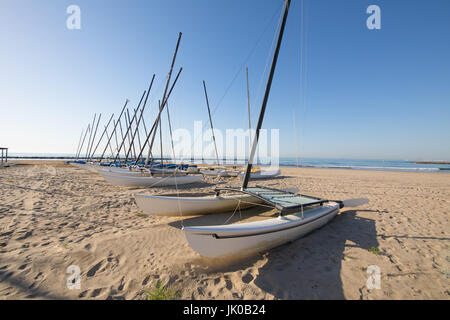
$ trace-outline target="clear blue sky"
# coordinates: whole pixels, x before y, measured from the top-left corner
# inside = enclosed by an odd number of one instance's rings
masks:
[[[1,0],[0,7],[0,145],[8,146],[11,152],[74,153],[81,131],[97,112],[102,112],[104,121],[114,112],[119,112],[126,97],[135,105],[155,72],[157,77],[146,122],[152,122],[179,32],[184,32],[176,65],[185,68],[169,103],[172,113],[173,127],[192,129],[194,120],[208,121],[201,80],[206,80],[212,108],[220,104],[214,115],[215,127],[223,130],[227,128],[248,128],[245,77],[245,66],[249,67],[253,117],[255,124],[262,94],[261,80],[283,5],[281,0],[241,0],[213,1],[209,0],[137,1],[75,0],[67,1]],[[450,0],[413,1],[347,0],[343,1],[303,0],[303,42],[301,35],[301,0],[293,0],[264,124],[264,128],[280,128],[281,156],[295,156],[295,134],[300,156],[381,159],[450,159]],[[67,30],[66,25],[66,9],[71,3],[81,7],[81,30]],[[366,26],[366,9],[371,3],[381,7],[381,30],[368,30]],[[293,128],[294,109],[297,133]],[[300,50],[303,60],[300,68]]]

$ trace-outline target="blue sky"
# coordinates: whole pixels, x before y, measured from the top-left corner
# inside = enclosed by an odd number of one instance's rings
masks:
[[[176,68],[183,67],[183,72],[169,103],[173,128],[193,129],[193,120],[208,120],[201,81],[206,80],[211,107],[216,110],[213,116],[215,127],[222,130],[229,128],[248,128],[245,77],[245,65],[249,68],[252,109],[252,123],[256,122],[264,87],[263,74],[283,5],[282,0],[172,1],[120,1],[80,0],[62,1],[2,0],[0,4],[0,144],[9,147],[11,152],[60,153],[74,153],[82,129],[101,111],[104,124],[113,112],[118,114],[126,97],[134,108],[155,72],[156,80],[146,115],[147,125],[152,123],[179,32],[183,32]],[[365,158],[370,159],[450,160],[450,2],[446,0],[410,1],[348,0],[344,1],[308,0],[293,0],[288,20],[264,123],[265,128],[280,128],[280,156],[295,156],[297,140],[299,156],[304,157]],[[371,3],[381,7],[381,30],[368,30],[366,26],[366,9]],[[81,9],[81,30],[66,29],[67,7],[76,3]]]

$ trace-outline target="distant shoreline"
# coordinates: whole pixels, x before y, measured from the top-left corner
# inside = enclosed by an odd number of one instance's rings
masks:
[[[418,161],[414,163],[419,164],[440,164],[449,165],[450,163],[450,162],[433,161],[432,161]]]
[[[301,161],[296,164],[295,161],[286,161],[283,157],[278,165],[281,168],[309,168],[326,169],[349,170],[382,171],[405,172],[433,172],[450,173],[450,162],[440,161],[422,161],[418,162],[412,161],[368,161],[352,160],[344,161],[330,159],[323,162],[317,160]],[[9,158],[23,161],[48,161],[53,162],[62,161],[66,162],[76,160],[76,157],[70,155],[64,156],[58,155],[48,156],[40,155],[20,156],[16,155]],[[184,159],[184,161],[180,159],[171,159],[165,156],[163,161],[170,162],[177,162],[181,161],[186,164],[207,165],[215,165],[216,159]],[[222,166],[245,166],[247,162],[243,159],[223,159],[220,164]],[[270,166],[270,164],[260,163],[255,164],[262,167]],[[93,157],[92,160],[96,161],[100,160],[100,157]],[[103,159],[106,160],[111,161],[111,159]],[[121,156],[120,160],[124,160]]]

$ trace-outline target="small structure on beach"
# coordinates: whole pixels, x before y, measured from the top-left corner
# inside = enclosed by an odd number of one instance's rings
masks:
[[[8,148],[4,147],[0,147],[1,155],[0,166],[4,166],[8,165]]]
[[[8,148],[4,147],[0,147],[1,153],[1,163],[7,163],[8,157]]]

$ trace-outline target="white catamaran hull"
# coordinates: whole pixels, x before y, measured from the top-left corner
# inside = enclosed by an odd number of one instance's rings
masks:
[[[127,168],[108,167],[104,166],[98,166],[97,169],[98,173],[103,174],[111,174],[116,175],[114,174],[133,175],[138,175],[143,173],[139,171],[132,171]]]
[[[254,180],[255,179],[267,179],[276,176],[280,175],[281,171],[278,169],[274,170],[263,170],[256,172],[252,172],[250,175],[250,179]],[[239,174],[239,176],[242,180],[243,179],[245,175],[245,172],[243,172]]]
[[[221,196],[189,197],[163,196],[135,194],[135,199],[136,203],[141,210],[150,215],[169,216],[176,216],[203,215],[215,213],[234,211],[238,206],[242,209],[263,203],[263,201],[248,194],[226,195]],[[284,191],[296,193],[299,190],[295,188],[282,189]]]
[[[0,163],[0,167],[8,167],[16,165],[16,163],[10,162],[2,162],[4,163]]]
[[[124,186],[149,187],[171,186],[188,184],[193,183],[199,182],[203,179],[203,175],[194,175],[172,176],[161,177],[149,176],[129,176],[118,174],[101,174],[104,179],[111,184],[115,185]]]
[[[241,173],[240,171],[232,170],[225,170],[219,173],[220,178],[221,177],[236,177]]]
[[[155,174],[159,174],[172,175],[176,173],[178,175],[186,175],[187,173],[188,172],[182,170],[168,169],[153,168],[142,171],[138,169],[134,168],[131,170],[128,168],[105,167],[104,167],[99,167],[98,169],[97,167],[97,172],[101,175],[109,175],[107,174],[114,175],[129,175],[133,176],[137,175],[138,176],[143,174],[144,173],[149,173],[150,171]]]
[[[170,216],[179,216],[200,215],[223,212],[233,211],[239,206],[242,208],[246,208],[261,203],[261,200],[258,199],[249,195],[219,196],[197,197],[181,197],[144,195],[136,194],[135,199],[138,207],[146,213],[151,215]]]
[[[339,204],[335,203],[330,203],[325,205],[305,210],[303,219],[301,213],[294,214],[267,220],[232,225],[210,226],[188,227],[183,228],[187,240],[192,248],[202,256],[214,258],[223,258],[236,256],[249,255],[265,251],[301,237],[314,230],[323,226],[335,217],[339,210]]]
[[[200,174],[201,173],[206,176],[210,176],[215,177],[219,176],[219,175],[226,170],[222,169],[202,169],[204,170],[200,170]]]

